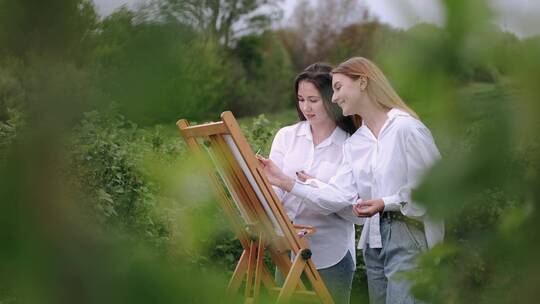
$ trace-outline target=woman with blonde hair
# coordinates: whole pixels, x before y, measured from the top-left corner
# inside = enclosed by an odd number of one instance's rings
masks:
[[[410,293],[411,283],[399,274],[415,268],[415,256],[443,240],[444,228],[442,223],[429,218],[425,208],[412,201],[411,193],[421,180],[423,174],[440,156],[430,132],[414,112],[403,102],[379,68],[367,58],[355,57],[342,63],[332,71],[333,94],[332,101],[340,106],[344,115],[357,115],[362,121],[361,127],[344,143],[343,160],[337,173],[327,184],[302,175],[295,180],[286,176],[269,160],[260,160],[271,183],[301,198],[316,208],[329,212],[335,212],[353,206],[354,213],[365,221],[358,247],[362,249],[366,268],[371,303],[414,303],[418,301]]]

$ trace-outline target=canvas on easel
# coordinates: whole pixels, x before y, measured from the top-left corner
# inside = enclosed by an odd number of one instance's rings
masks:
[[[217,195],[218,202],[223,210],[243,248],[243,252],[228,285],[229,292],[237,293],[244,281],[244,298],[246,303],[255,302],[259,297],[261,289],[261,281],[269,294],[276,294],[276,303],[285,303],[294,298],[324,303],[334,303],[311,258],[311,252],[305,238],[316,231],[311,227],[293,225],[288,217],[272,187],[268,181],[232,113],[228,111],[221,114],[221,121],[192,126],[184,119],[177,121],[180,132],[194,156],[200,159],[208,174],[211,184]],[[282,287],[278,287],[271,273],[264,263],[264,253],[267,252],[275,265],[285,277]],[[312,288],[308,290],[301,277],[303,276]],[[295,257],[292,262],[289,256],[289,252]]]

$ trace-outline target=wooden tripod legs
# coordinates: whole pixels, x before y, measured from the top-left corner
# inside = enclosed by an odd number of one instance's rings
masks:
[[[267,290],[278,293],[277,299],[276,303],[288,303],[293,295],[302,297],[311,301],[331,304],[333,301],[328,291],[322,282],[319,275],[310,274],[307,265],[310,261],[311,251],[308,249],[301,249],[290,266],[286,266],[288,269],[284,284],[281,288],[277,287],[273,278],[268,269],[264,263],[264,257],[265,245],[264,240],[260,239],[257,241],[250,241],[249,247],[245,248],[234,273],[229,283],[228,290],[231,296],[237,292],[245,278],[246,280],[244,293],[245,303],[251,303],[256,302],[260,294],[260,284],[262,280]],[[303,284],[301,277],[304,272],[311,283],[313,291],[308,291]]]
[[[244,294],[247,303],[255,301],[260,296],[261,280],[265,286],[269,290],[276,287],[274,280],[270,272],[264,263],[264,254],[266,246],[265,240],[260,235],[258,240],[251,240],[248,247],[245,248],[237,265],[234,273],[229,283],[228,291],[231,296],[237,292],[242,282],[246,279]]]

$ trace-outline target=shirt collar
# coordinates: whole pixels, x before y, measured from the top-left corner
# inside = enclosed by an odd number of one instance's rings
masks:
[[[388,128],[395,118],[400,117],[410,117],[412,116],[408,113],[400,109],[396,108],[392,108],[387,113],[387,121],[386,121],[380,134],[382,134],[384,130]],[[371,132],[365,124],[363,121],[362,124],[355,134],[362,134],[366,136],[375,140],[372,133]]]
[[[330,138],[331,142],[337,145],[342,145],[345,141],[347,138],[347,132],[342,129],[338,126],[337,125],[335,129],[333,132],[330,136]]]
[[[312,141],[312,134],[310,128],[310,126],[308,122],[304,120],[305,121],[301,121],[297,132],[297,136],[306,136],[306,138]]]

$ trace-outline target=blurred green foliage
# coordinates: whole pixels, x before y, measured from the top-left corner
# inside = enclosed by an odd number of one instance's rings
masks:
[[[88,63],[95,47],[94,35],[98,22],[98,17],[92,0],[21,1],[1,0],[0,5],[0,51],[19,57],[28,58],[36,55],[45,54],[59,58],[68,58],[79,65]]]
[[[181,7],[197,8],[202,12],[235,12],[229,7],[210,7],[208,1],[156,0],[158,9],[142,8],[134,11],[123,8],[101,19],[90,0],[0,1],[0,303],[186,302],[191,303],[222,302],[226,283],[242,250],[215,202],[199,164],[192,162],[173,123],[178,117],[200,122],[216,119],[222,110],[234,110],[254,151],[267,155],[274,133],[281,127],[295,122],[293,75],[315,60],[338,63],[350,56],[368,56],[380,65],[398,91],[432,130],[443,157],[414,196],[429,207],[435,217],[446,219],[447,241],[420,257],[418,270],[410,275],[416,282],[414,290],[418,297],[430,303],[535,303],[540,296],[538,220],[540,133],[540,36],[521,38],[497,29],[485,1],[445,0],[446,23],[442,28],[422,23],[407,30],[394,29],[375,20],[361,20],[315,38],[335,47],[314,47],[301,30],[293,26],[273,30],[267,22],[276,16],[249,15],[267,1],[245,1],[246,9],[227,25],[178,14]],[[353,302],[367,301],[365,271],[360,257],[353,288]],[[234,25],[248,24],[251,29],[239,36]]]
[[[98,43],[95,54],[96,76],[100,85],[107,94],[121,106],[123,112],[131,119],[140,123],[149,124],[172,121],[183,115],[196,119],[205,118],[213,110],[223,110],[226,106],[219,93],[230,89],[231,83],[227,77],[228,63],[220,57],[221,51],[215,41],[198,37],[190,27],[176,23],[163,23],[137,22],[135,14],[127,9],[123,9],[108,17],[99,25],[100,33],[97,39]]]
[[[261,155],[268,156],[270,152],[271,146],[274,136],[277,132],[283,126],[281,122],[274,121],[270,121],[263,113],[252,120],[249,125],[245,124],[242,125],[242,128],[247,139],[250,144],[252,149],[255,154],[258,150]]]
[[[96,111],[85,113],[83,120],[73,131],[74,135],[69,143],[70,156],[66,174],[70,177],[70,185],[78,193],[85,194],[78,200],[94,211],[94,216],[107,225],[120,225],[122,230],[129,231],[131,235],[146,237],[153,241],[158,241],[167,236],[165,224],[151,216],[150,211],[156,208],[156,191],[151,183],[145,181],[144,176],[139,168],[138,163],[144,152],[153,148],[153,143],[141,135],[136,126],[112,111],[102,114]]]

